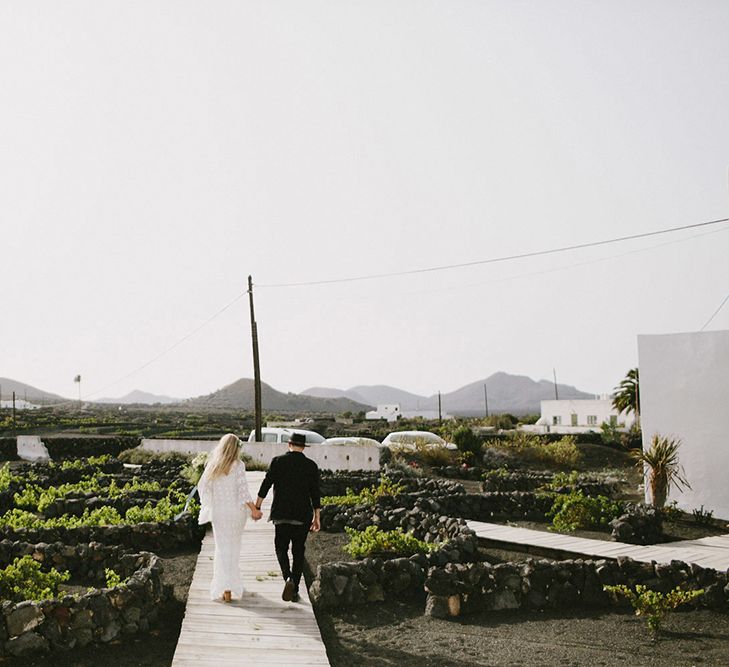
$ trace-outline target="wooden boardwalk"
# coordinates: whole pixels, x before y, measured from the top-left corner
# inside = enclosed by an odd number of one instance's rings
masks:
[[[666,563],[677,560],[723,571],[729,569],[729,534],[699,539],[644,546],[616,542],[589,539],[560,534],[476,521],[467,521],[468,526],[474,530],[479,539],[507,548],[516,545],[543,553],[556,552],[582,557],[615,559],[620,556],[626,556],[638,561]]]
[[[257,522],[249,521],[244,531],[240,562],[246,592],[241,599],[229,604],[209,600],[209,586],[212,576],[214,545],[211,530],[204,539],[189,592],[185,615],[173,661],[173,667],[243,665],[247,667],[283,665],[330,665],[305,585],[301,586],[299,603],[288,603],[281,600],[283,584],[273,547],[274,525],[267,522],[269,495],[264,506],[264,518]],[[247,477],[251,493],[254,497],[263,478],[262,472],[248,472]]]

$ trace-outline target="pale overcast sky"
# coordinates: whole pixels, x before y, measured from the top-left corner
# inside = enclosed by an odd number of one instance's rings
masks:
[[[715,1],[376,1],[54,1],[0,0],[0,264],[4,281],[0,318],[0,374],[70,397],[79,372],[88,397],[120,396],[133,388],[182,397],[207,393],[252,372],[247,303],[245,297],[147,368],[114,383],[169,348],[244,291],[247,274],[254,277],[263,380],[278,389],[297,392],[313,385],[391,384],[421,394],[450,391],[498,371],[550,378],[596,393],[609,392],[637,360],[637,334],[698,331],[729,292],[729,224],[546,257],[402,277],[308,287],[275,288],[264,285],[333,279],[454,264],[647,232],[729,216],[729,2]],[[707,329],[729,329],[729,304]]]

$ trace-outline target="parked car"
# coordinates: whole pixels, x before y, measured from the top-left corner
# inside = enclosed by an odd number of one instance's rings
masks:
[[[374,445],[379,447],[383,445],[376,440],[369,438],[350,436],[346,436],[344,437],[334,437],[326,439],[323,444],[332,445]]]
[[[324,442],[324,437],[313,431],[301,429],[265,427],[262,430],[262,442],[279,443],[287,444],[292,433],[304,434],[307,444],[316,444]],[[248,442],[256,442],[256,437],[255,430],[250,433],[248,438]]]
[[[455,444],[447,442],[439,436],[431,432],[421,431],[399,431],[388,434],[382,442],[382,446],[395,446],[409,448],[413,448],[418,444],[437,446],[444,446],[451,451],[457,449]]]

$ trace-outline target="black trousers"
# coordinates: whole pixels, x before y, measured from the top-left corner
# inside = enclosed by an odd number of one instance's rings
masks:
[[[309,530],[309,525],[277,524],[275,528],[275,549],[277,557],[284,579],[291,578],[297,591],[302,574],[304,562],[305,544]],[[291,552],[294,559],[291,565],[289,558],[289,545],[291,545]]]

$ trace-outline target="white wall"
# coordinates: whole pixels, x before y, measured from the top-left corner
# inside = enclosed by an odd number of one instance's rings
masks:
[[[16,440],[17,444],[17,453],[20,459],[32,462],[46,462],[51,461],[46,446],[42,442],[40,436],[19,435]]]
[[[643,335],[638,337],[641,417],[644,450],[654,434],[677,437],[682,441],[679,458],[692,489],[681,492],[672,487],[668,500],[676,500],[680,508],[689,511],[704,505],[705,510],[713,510],[716,517],[729,518],[729,443],[729,331],[661,335]]]
[[[305,448],[305,455],[315,461],[321,469],[332,470],[379,470],[381,448],[375,445],[363,444],[349,444],[345,445],[327,444],[311,444]],[[214,440],[172,440],[142,439],[141,448],[157,452],[178,451],[184,453],[196,453],[212,450],[218,441]],[[269,464],[273,457],[284,453],[289,450],[287,444],[281,443],[267,443],[245,442],[243,446],[243,452],[250,456],[256,461]]]
[[[536,425],[541,426],[549,426],[548,432],[563,433],[574,433],[590,431],[600,432],[602,422],[609,422],[612,415],[616,417],[618,426],[629,428],[634,422],[634,414],[618,413],[612,406],[612,399],[564,399],[560,400],[541,400],[541,416]],[[596,424],[592,425],[588,424],[588,416],[596,416]],[[556,415],[562,419],[560,425],[553,425],[553,419]],[[572,426],[572,414],[577,415],[577,426]]]

